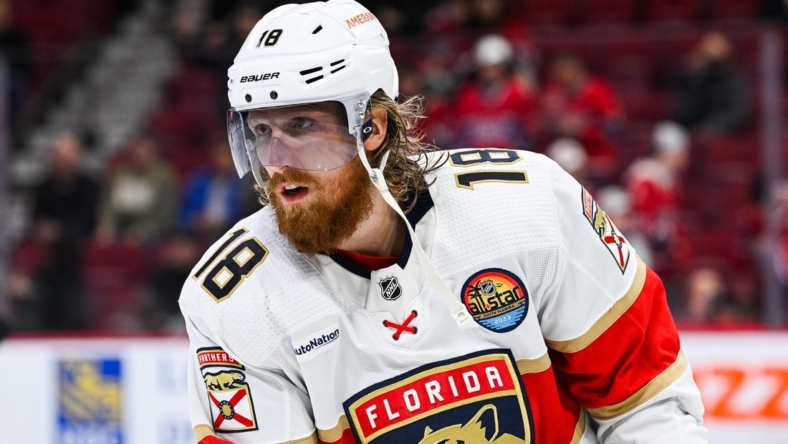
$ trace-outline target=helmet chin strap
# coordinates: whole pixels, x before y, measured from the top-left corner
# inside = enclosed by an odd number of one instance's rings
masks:
[[[422,267],[427,273],[427,277],[442,302],[462,330],[478,326],[468,312],[466,307],[456,298],[437,272],[421,246],[414,231],[396,200],[390,192],[383,174],[390,152],[386,151],[381,158],[380,167],[372,168],[368,160],[363,144],[367,137],[357,137],[358,154],[373,184],[381,194],[387,204],[396,211],[399,216],[405,223],[412,241],[412,250],[416,255]]]

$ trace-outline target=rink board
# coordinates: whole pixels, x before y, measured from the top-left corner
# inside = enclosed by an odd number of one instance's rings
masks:
[[[63,444],[77,442],[90,442],[112,444],[180,444],[193,443],[186,402],[187,341],[180,337],[170,338],[71,338],[67,339],[25,338],[10,339],[0,344],[0,426],[7,441],[33,444]],[[686,332],[682,334],[683,348],[694,369],[694,374],[703,395],[711,443],[719,444],[754,442],[761,444],[784,444],[788,431],[788,332]]]

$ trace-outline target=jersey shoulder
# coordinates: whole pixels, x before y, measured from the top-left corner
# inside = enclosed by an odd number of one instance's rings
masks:
[[[184,285],[179,302],[184,316],[193,320],[198,319],[205,330],[201,333],[232,351],[248,363],[261,362],[285,334],[319,317],[343,310],[337,300],[326,296],[329,292],[315,267],[278,232],[273,211],[266,207],[239,222],[211,246],[193,269]]]
[[[446,176],[451,177],[456,188],[476,191],[478,185],[493,182],[512,185],[519,183],[536,183],[547,184],[551,182],[565,180],[567,175],[553,160],[542,154],[521,150],[498,148],[459,148],[442,151],[436,151],[428,153],[424,162],[428,165],[440,165],[431,173],[436,177]],[[483,193],[487,187],[478,187]],[[510,191],[513,191],[517,188],[513,187]],[[527,190],[532,187],[522,189]]]
[[[455,149],[430,153],[425,162],[430,165],[440,165],[427,176],[427,181],[433,183],[430,192],[434,199],[441,200],[444,205],[452,205],[472,202],[489,215],[493,211],[492,207],[497,205],[526,207],[531,211],[542,207],[546,212],[555,207],[555,197],[561,187],[574,187],[579,199],[581,186],[549,158],[541,154],[513,149],[487,148],[475,149]]]
[[[499,149],[455,149],[429,155],[433,157],[443,155],[446,161],[426,177],[432,184],[428,190],[434,203],[436,226],[434,245],[447,246],[435,250],[436,265],[450,269],[471,266],[496,257],[507,256],[523,257],[527,251],[542,251],[548,254],[558,248],[561,223],[555,197],[556,178],[554,169],[560,169],[549,159],[542,155],[526,151]],[[576,195],[580,196],[579,184]]]

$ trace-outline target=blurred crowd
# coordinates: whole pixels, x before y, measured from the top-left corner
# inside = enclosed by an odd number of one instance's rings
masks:
[[[696,209],[704,195],[688,195],[694,176],[710,173],[701,163],[714,158],[709,152],[722,141],[749,137],[756,133],[755,90],[737,61],[733,43],[724,32],[706,31],[661,71],[658,83],[670,100],[667,106],[654,105],[649,119],[631,120],[617,77],[611,79],[587,60],[587,54],[568,45],[547,52],[514,2],[502,0],[445,0],[421,2],[365,2],[389,31],[392,52],[400,70],[400,89],[403,96],[422,94],[428,118],[418,129],[439,148],[501,147],[535,151],[553,158],[595,196],[642,258],[663,277],[676,321],[685,326],[741,327],[758,324],[761,316],[757,235],[762,226],[757,178],[747,177],[735,191],[743,195],[736,233],[751,231],[752,241],[740,258],[729,259],[705,252],[704,245],[719,243],[719,237],[703,236]],[[177,303],[180,288],[203,251],[237,220],[259,209],[250,176],[239,182],[229,152],[224,126],[226,70],[244,39],[271,2],[176,0],[162,24],[180,55],[180,70],[164,91],[165,103],[151,116],[149,130],[103,166],[98,177],[84,169],[84,134],[63,133],[53,142],[46,176],[30,193],[32,205],[29,230],[15,245],[9,288],[13,313],[10,326],[17,331],[105,330],[124,331],[178,331],[182,328]],[[788,289],[788,223],[781,244],[770,250],[774,271]],[[2,40],[24,39],[17,29]],[[0,28],[8,29],[0,7]],[[784,10],[776,7],[773,17],[782,18]]]

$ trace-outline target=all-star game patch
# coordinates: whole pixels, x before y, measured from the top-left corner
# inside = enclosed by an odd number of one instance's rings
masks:
[[[524,444],[533,442],[533,421],[527,396],[512,355],[508,350],[497,349],[478,352],[453,359],[429,364],[372,386],[348,399],[343,405],[356,441],[362,444],[389,444],[412,443],[424,444],[445,443],[471,443]]]
[[[216,347],[197,349],[197,355],[198,361],[206,386],[214,429],[216,432],[227,433],[258,430],[251,392],[248,385],[245,381],[245,367],[220,348]]]
[[[623,274],[627,267],[630,257],[630,251],[627,245],[627,241],[604,211],[598,205],[587,190],[583,187],[582,194],[583,214],[589,222],[601,241],[609,251]]]
[[[488,330],[499,333],[511,331],[521,324],[527,313],[529,304],[526,289],[521,279],[509,271],[497,268],[488,268],[475,273],[467,279],[463,286],[461,300],[476,322]]]

